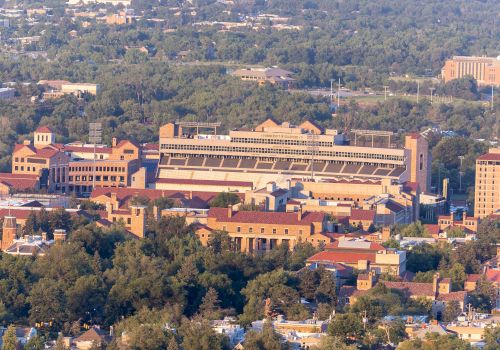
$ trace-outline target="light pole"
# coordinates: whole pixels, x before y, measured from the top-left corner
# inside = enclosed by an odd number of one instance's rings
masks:
[[[388,86],[383,86],[384,88],[384,100],[387,100],[387,96]]]
[[[430,93],[431,105],[433,102],[433,92],[435,89],[436,88],[431,88],[433,87],[429,88],[430,89]]]

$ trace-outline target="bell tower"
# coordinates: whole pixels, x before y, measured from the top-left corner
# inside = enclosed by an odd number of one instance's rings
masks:
[[[5,216],[4,219],[2,230],[1,249],[2,251],[6,250],[9,246],[11,246],[13,242],[17,237],[17,225],[16,218],[12,216]]]

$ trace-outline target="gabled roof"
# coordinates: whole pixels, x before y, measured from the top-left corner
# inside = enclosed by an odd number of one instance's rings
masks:
[[[38,127],[35,131],[35,132],[40,133],[53,133],[52,129],[51,129],[47,126],[42,126]]]
[[[500,153],[489,153],[482,155],[477,158],[477,160],[487,160],[496,161],[500,161]]]
[[[437,300],[442,301],[464,301],[467,296],[467,292],[463,291],[458,291],[456,292],[451,292],[447,294],[439,294],[437,298]]]
[[[482,276],[481,274],[468,274],[467,277],[466,281],[469,282],[476,282],[480,280]]]
[[[500,283],[500,269],[488,269],[485,274],[485,279],[490,282],[499,283]]]
[[[307,262],[311,263],[330,264],[338,263],[353,264],[358,264],[358,261],[363,260],[371,262],[375,261],[376,257],[376,253],[370,252],[362,252],[358,253],[348,252],[341,252],[324,251],[317,253],[307,259]]]
[[[255,223],[285,225],[308,225],[314,223],[323,222],[326,214],[318,212],[304,212],[300,221],[296,212],[270,212],[248,211],[238,211],[232,213],[231,217],[228,217],[228,208],[210,208],[208,215],[209,218],[215,218],[220,222],[230,222]]]
[[[75,339],[74,342],[94,342],[99,343],[107,339],[107,333],[99,329],[100,328],[93,327]]]
[[[382,282],[387,288],[396,289],[400,290],[404,292],[409,296],[434,296],[435,294],[433,290],[433,284],[431,283],[406,282],[401,282],[383,281]]]
[[[356,209],[352,209],[351,211],[350,220],[361,221],[374,221],[376,212],[373,210]]]
[[[22,174],[0,173],[0,182],[8,186],[17,190],[22,190],[31,189],[36,187],[38,180],[38,175],[26,174],[27,175]]]
[[[324,250],[331,251],[339,251],[343,250],[365,252],[373,253],[382,250],[386,251],[386,248],[378,243],[362,240],[357,240],[353,241],[347,240],[339,240],[341,241],[336,241],[326,246]]]

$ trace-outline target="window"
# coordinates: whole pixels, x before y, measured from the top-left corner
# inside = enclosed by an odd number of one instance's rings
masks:
[[[237,230],[238,233],[241,232],[241,226],[240,228],[238,225]]]
[[[260,233],[262,234],[266,233],[265,232],[264,228],[260,228]]]
[[[253,228],[251,227],[249,227],[248,231],[249,233],[253,233]]]
[[[127,224],[130,225],[131,225],[131,218],[127,218]]]
[[[285,235],[289,234],[289,232],[288,228],[285,228],[284,233],[285,234],[287,234]]]
[[[272,231],[273,234],[276,234],[277,231],[276,228],[273,228]]]
[[[227,227],[226,226],[222,226],[222,231],[227,231]]]

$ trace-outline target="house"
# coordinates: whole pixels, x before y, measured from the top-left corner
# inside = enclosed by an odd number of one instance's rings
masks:
[[[383,273],[388,273],[393,275],[400,276],[404,274],[406,270],[406,252],[384,247],[378,243],[361,240],[339,240],[325,246],[324,251],[317,253],[306,260],[307,265],[315,263],[326,265],[336,263],[340,263],[362,271],[374,271],[378,274]]]
[[[272,67],[270,68],[262,68],[240,69],[236,70],[231,74],[235,77],[237,77],[244,81],[254,81],[263,86],[266,82],[274,85],[278,85],[286,89],[291,88],[295,79],[291,78],[293,73],[276,67]]]
[[[100,347],[109,343],[111,338],[107,332],[105,332],[98,327],[95,326],[90,329],[78,337],[73,340],[73,343],[77,349],[83,350],[87,350]]]

